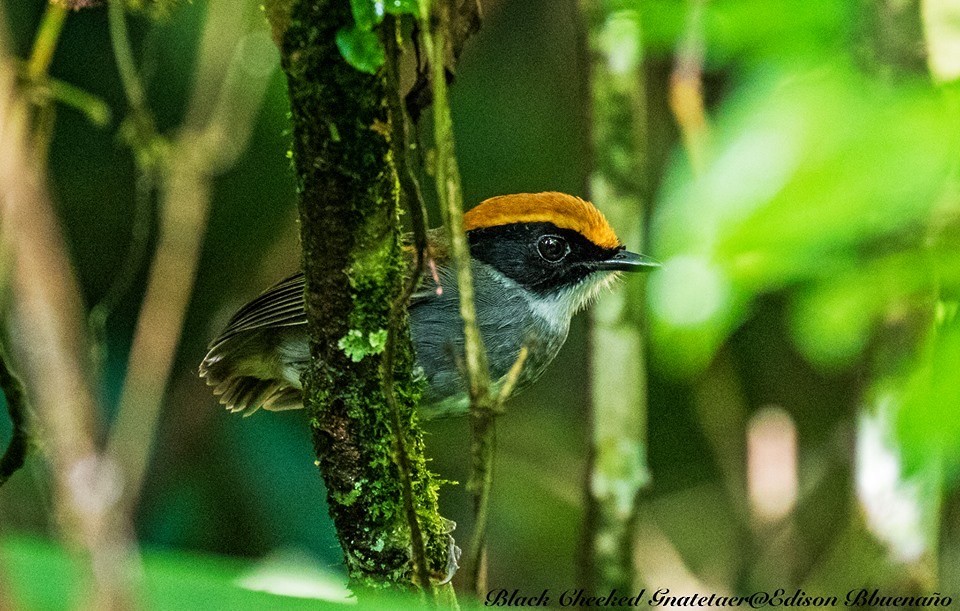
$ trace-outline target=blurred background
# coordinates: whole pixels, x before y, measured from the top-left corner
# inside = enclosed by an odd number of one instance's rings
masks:
[[[622,0],[615,9],[639,26],[646,108],[646,177],[646,251],[665,264],[630,307],[643,311],[649,326],[649,485],[641,499],[634,550],[640,584],[680,591],[743,593],[781,587],[839,596],[862,585],[912,593],[960,592],[960,411],[960,242],[957,138],[960,134],[960,3],[950,0]],[[50,189],[87,306],[103,317],[92,324],[105,420],[116,417],[159,224],[197,233],[196,281],[188,300],[135,520],[136,537],[158,564],[201,566],[214,554],[232,576],[276,560],[337,576],[341,559],[302,412],[258,413],[248,420],[226,413],[195,373],[207,345],[236,308],[299,266],[285,84],[258,7],[252,2],[229,37],[207,23],[230,3],[194,0],[159,11],[148,6],[127,22],[153,125],[134,122],[114,56],[106,5],[68,13],[49,70],[50,77],[83,90],[94,102],[57,104],[48,139]],[[548,0],[484,0],[484,27],[466,46],[451,94],[466,205],[497,194],[550,190],[586,195],[588,161],[587,74],[577,3]],[[490,587],[564,590],[577,584],[588,439],[588,318],[580,315],[559,358],[535,386],[513,400],[501,420],[490,538]],[[43,572],[54,536],[50,478],[42,461],[34,458],[0,490],[0,569],[26,603],[48,606],[60,590]],[[171,202],[149,195],[150,155],[174,155],[196,123],[217,128],[217,159],[209,163],[208,214],[169,216]],[[426,425],[431,468],[444,479],[440,510],[467,534],[471,525],[467,421],[447,420]],[[39,0],[2,0],[11,54],[29,58],[47,4]],[[703,114],[684,113],[677,90],[685,77],[702,85]],[[224,94],[203,89],[212,77],[225,79]],[[0,415],[0,442],[9,440],[10,423]],[[236,86],[250,77],[264,88]],[[201,52],[223,61],[204,64]]]

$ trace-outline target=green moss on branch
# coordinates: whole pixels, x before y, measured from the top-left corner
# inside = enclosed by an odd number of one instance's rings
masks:
[[[287,76],[293,123],[293,158],[298,192],[312,361],[303,379],[319,469],[326,483],[330,508],[354,587],[408,586],[412,581],[410,523],[404,510],[403,488],[395,453],[395,416],[382,390],[383,349],[379,341],[360,351],[355,338],[381,338],[390,326],[391,305],[403,291],[404,266],[400,249],[399,188],[391,151],[386,81],[382,70],[373,76],[348,66],[335,44],[336,31],[353,23],[347,0],[279,0],[290,12],[273,10],[268,2],[267,15],[285,14],[286,24],[272,24],[281,42],[282,65]],[[413,352],[405,316],[392,345],[393,387],[403,444],[408,456],[413,500],[426,543],[427,562],[432,575],[443,574],[447,560],[447,537],[437,509],[437,485],[424,465],[422,437],[415,423],[415,408],[422,389],[413,374]]]

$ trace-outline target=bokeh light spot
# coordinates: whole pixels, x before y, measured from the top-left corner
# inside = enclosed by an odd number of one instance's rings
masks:
[[[727,279],[717,267],[703,257],[688,255],[682,255],[671,258],[664,263],[660,271],[652,276],[650,282],[650,304],[655,315],[663,321],[673,326],[684,327],[699,325],[715,317],[728,303],[730,291]]]

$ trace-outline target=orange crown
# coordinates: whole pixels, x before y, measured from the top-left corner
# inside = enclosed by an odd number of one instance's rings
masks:
[[[622,244],[604,216],[594,205],[578,197],[556,192],[545,192],[533,194],[517,194],[491,197],[464,214],[465,231],[518,223],[549,222],[562,229],[576,231],[601,248],[619,248]]]

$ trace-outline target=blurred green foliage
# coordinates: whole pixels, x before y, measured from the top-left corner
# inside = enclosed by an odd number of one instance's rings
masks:
[[[759,296],[778,292],[790,298],[789,335],[802,355],[822,370],[837,371],[865,361],[892,326],[911,317],[919,329],[916,347],[901,347],[906,386],[898,390],[900,443],[910,473],[922,468],[948,468],[952,474],[960,457],[960,419],[953,413],[957,398],[953,373],[960,365],[952,327],[930,330],[936,310],[956,307],[960,246],[951,232],[960,211],[956,190],[960,117],[954,85],[934,85],[926,73],[901,74],[892,79],[882,65],[864,65],[862,48],[887,34],[859,31],[849,3],[792,2],[782,3],[718,2],[705,26],[709,62],[735,63],[739,72],[714,113],[709,164],[698,177],[679,158],[668,169],[653,224],[654,250],[666,259],[663,273],[653,279],[649,292],[654,349],[665,370],[689,375],[706,367],[733,332],[749,318]],[[659,20],[655,2],[646,19],[663,27],[669,20]],[[878,382],[892,373],[881,366],[871,372]],[[670,26],[653,34],[669,41]]]
[[[143,557],[144,592],[142,602],[146,608],[163,610],[206,609],[256,610],[261,609],[351,609],[357,611],[415,607],[419,601],[414,595],[382,593],[359,604],[343,586],[337,574],[322,571],[308,558],[289,554],[270,557],[255,563],[229,558],[177,552],[148,550]],[[81,574],[77,567],[77,561],[61,548],[34,538],[12,537],[0,544],[0,555],[11,575],[10,592],[25,609],[69,609]],[[297,582],[300,588],[299,595],[278,595],[270,592],[271,587]]]
[[[239,587],[236,583],[251,566],[230,559],[208,558],[195,555],[164,553],[148,553],[144,559],[144,570],[146,577],[146,601],[151,608],[164,609],[208,608],[261,609],[282,604],[284,608],[316,609],[316,600],[284,598]],[[75,591],[79,574],[73,560],[64,551],[45,542],[27,538],[9,538],[0,545],[0,556],[4,561],[6,570],[12,578],[11,587],[19,602],[29,609],[67,609]]]
[[[703,367],[758,294],[805,285],[805,298],[792,330],[801,350],[818,364],[836,367],[860,353],[877,318],[899,299],[932,295],[931,252],[924,243],[934,210],[941,199],[956,146],[945,127],[952,123],[942,93],[919,83],[900,83],[895,89],[868,78],[846,65],[819,65],[816,71],[763,72],[753,77],[718,109],[710,165],[695,179],[682,163],[667,177],[654,225],[655,251],[667,259],[664,271],[651,284],[651,301],[658,356],[674,362],[673,367]],[[675,292],[690,291],[698,298]]]
[[[679,153],[666,168],[651,226],[653,251],[664,260],[663,272],[651,279],[648,300],[654,356],[662,374],[690,379],[709,376],[745,328],[755,325],[774,298],[782,307],[780,333],[770,341],[790,340],[796,353],[824,376],[856,375],[853,406],[866,415],[856,421],[857,453],[875,461],[859,463],[856,478],[868,525],[879,539],[890,542],[892,562],[920,562],[937,553],[939,512],[954,488],[960,462],[960,417],[957,413],[960,359],[955,318],[960,248],[955,229],[960,219],[957,179],[959,110],[955,83],[935,83],[913,56],[924,44],[918,3],[710,2],[704,27],[707,71],[729,71],[723,96],[712,111],[706,166],[697,173]],[[661,3],[643,4],[653,46],[670,44],[684,24]],[[884,448],[879,454],[868,448],[874,426],[894,431],[876,441]],[[908,20],[891,19],[887,12],[909,11]],[[801,430],[801,459],[810,453]],[[781,396],[777,402],[790,408],[796,399]],[[911,531],[922,532],[920,544],[911,543]],[[792,392],[803,394],[809,386],[800,382]],[[923,584],[936,577],[922,568]],[[762,359],[759,366],[776,369],[777,364]],[[884,521],[877,512],[900,516]]]

